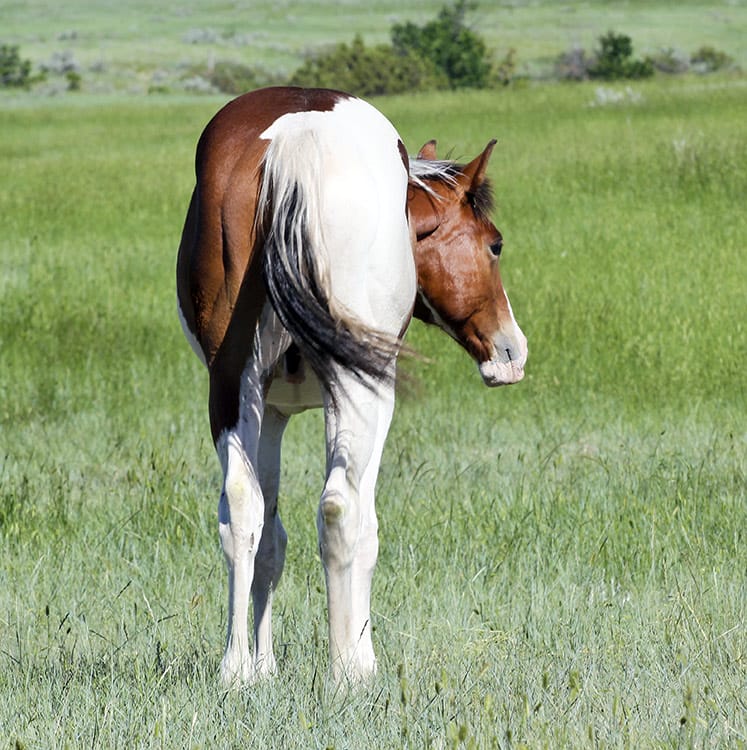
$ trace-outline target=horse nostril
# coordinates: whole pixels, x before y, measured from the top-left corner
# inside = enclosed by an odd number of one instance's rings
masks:
[[[512,360],[511,353],[510,349],[506,348],[505,351],[507,355],[508,361],[511,362]]]

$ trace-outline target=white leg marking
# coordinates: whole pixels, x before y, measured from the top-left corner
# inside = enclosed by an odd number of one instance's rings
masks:
[[[218,448],[224,467],[224,484],[219,506],[219,533],[227,565],[229,578],[229,598],[228,629],[226,649],[221,665],[221,674],[224,684],[230,686],[251,680],[254,676],[252,659],[249,648],[247,621],[249,596],[254,574],[254,561],[263,527],[264,505],[260,485],[246,448],[235,430],[220,437]]]
[[[327,407],[328,478],[321,499],[317,521],[321,556],[324,568],[328,595],[330,668],[336,682],[357,682],[376,672],[376,663],[371,637],[370,604],[371,583],[378,552],[377,524],[374,491],[384,443],[390,425],[394,402],[393,388],[381,388],[374,394],[364,388],[351,377],[343,375],[341,380],[347,390],[336,413]]]
[[[253,680],[258,675],[257,664],[269,654],[267,663],[259,670],[259,674],[275,669],[270,640],[268,603],[261,605],[262,597],[269,599],[266,575],[268,567],[266,556],[261,557],[262,572],[257,583],[260,642],[255,649],[254,658],[250,652],[247,623],[249,599],[255,576],[255,561],[263,534],[266,510],[261,481],[263,474],[270,490],[273,482],[272,460],[263,452],[260,463],[260,436],[264,413],[263,380],[261,373],[273,367],[288,342],[288,337],[268,304],[263,311],[255,340],[256,357],[250,359],[242,376],[237,425],[220,436],[216,445],[223,469],[224,483],[219,506],[219,532],[229,574],[229,617],[226,649],[221,665],[223,683],[232,686]],[[279,551],[282,533],[277,528],[272,537]]]

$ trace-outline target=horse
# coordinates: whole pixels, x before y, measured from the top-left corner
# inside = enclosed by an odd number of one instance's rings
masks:
[[[209,423],[224,477],[217,511],[220,539],[228,570],[228,626],[220,677],[226,686],[237,686],[276,672],[271,623],[272,598],[283,570],[287,537],[278,512],[281,439],[290,416],[307,408],[324,407],[327,473],[317,511],[318,543],[327,589],[329,668],[334,681],[356,683],[375,673],[376,661],[371,637],[370,592],[379,547],[374,493],[382,452],[394,409],[396,360],[412,316],[442,328],[473,356],[488,387],[522,380],[528,347],[502,286],[498,267],[503,238],[490,219],[494,195],[486,171],[495,140],[467,165],[436,158],[436,141],[430,141],[411,160],[395,127],[375,107],[351,95],[333,90],[274,87],[246,93],[223,106],[207,125],[198,142],[195,161],[196,182],[186,216],[176,263],[178,310],[184,333],[209,373]],[[249,595],[253,604],[253,647],[248,636]]]

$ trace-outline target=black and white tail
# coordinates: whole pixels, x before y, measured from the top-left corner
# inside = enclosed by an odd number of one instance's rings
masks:
[[[331,282],[330,266],[332,249],[325,246],[321,217],[321,179],[324,153],[312,129],[276,134],[268,148],[265,158],[258,213],[264,238],[264,280],[269,299],[280,320],[326,390],[334,396],[334,365],[338,365],[370,385],[394,379],[393,360],[399,350],[399,341],[359,322],[335,301]]]

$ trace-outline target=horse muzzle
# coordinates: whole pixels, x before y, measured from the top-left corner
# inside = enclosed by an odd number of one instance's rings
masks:
[[[526,338],[517,325],[514,330],[508,335],[501,333],[493,341],[494,351],[493,356],[489,359],[478,363],[479,370],[485,384],[490,387],[513,384],[523,380],[528,351]]]

